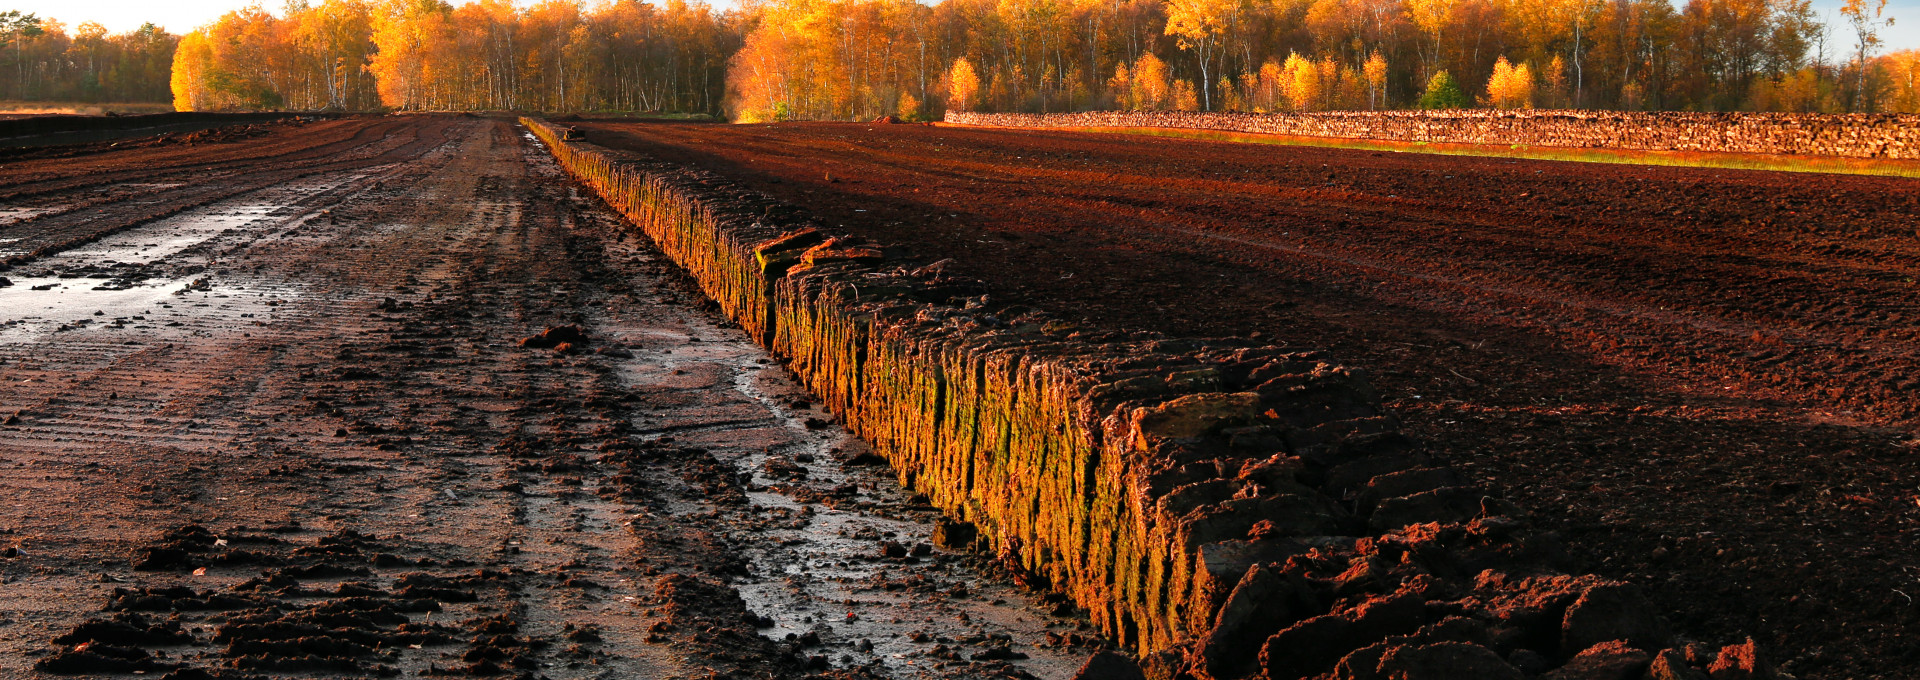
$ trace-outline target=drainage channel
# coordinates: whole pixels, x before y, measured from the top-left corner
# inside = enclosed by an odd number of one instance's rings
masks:
[[[674,324],[635,324],[605,317],[589,321],[633,357],[621,363],[618,376],[623,387],[676,390],[678,402],[698,404],[699,419],[684,422],[685,407],[635,419],[636,432],[643,438],[706,449],[717,459],[734,467],[745,483],[749,505],[728,518],[729,542],[750,565],[748,574],[730,580],[750,611],[762,617],[760,633],[807,656],[824,657],[833,668],[858,668],[880,677],[1070,677],[1103,642],[1071,607],[1020,589],[985,555],[934,548],[931,540],[941,513],[901,487],[870,449],[810,403],[806,391],[743,332],[679,305],[658,305],[659,310],[684,310]],[[664,263],[664,256],[636,239],[625,254],[609,249],[609,259]],[[708,518],[731,511],[698,502],[682,502],[666,508],[677,516]]]

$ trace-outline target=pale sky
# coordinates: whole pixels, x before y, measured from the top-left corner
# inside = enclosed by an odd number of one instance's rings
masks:
[[[183,33],[212,20],[225,12],[245,5],[244,0],[34,0],[0,0],[0,11],[15,9],[57,19],[71,26],[87,21],[99,22],[114,32],[128,31],[150,20],[174,33]],[[1882,31],[1886,51],[1920,47],[1920,0],[1888,0],[1886,14],[1897,19],[1895,26]],[[1841,53],[1852,44],[1852,38],[1837,12],[1842,0],[1815,0],[1815,6],[1833,31],[1830,41],[1829,59],[1838,61]],[[716,7],[732,6],[731,0],[709,0]],[[261,3],[271,8],[279,6],[276,0]],[[1683,4],[1685,0],[1673,0],[1677,4]]]

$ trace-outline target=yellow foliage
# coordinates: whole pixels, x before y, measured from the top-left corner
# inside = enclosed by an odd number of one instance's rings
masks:
[[[1878,60],[1882,70],[1887,76],[1887,91],[1883,98],[1885,111],[1912,113],[1920,112],[1920,50],[1903,50],[1884,55]]]
[[[1201,108],[1197,92],[1191,80],[1179,79],[1172,84],[1171,92],[1172,108],[1179,111],[1197,111]]]
[[[1525,62],[1515,67],[1504,56],[1497,60],[1487,86],[1487,101],[1492,107],[1504,109],[1523,109],[1532,107],[1534,84],[1532,69]]]
[[[1167,0],[1166,7],[1167,17],[1164,34],[1177,36],[1184,48],[1216,37],[1225,30],[1229,16],[1239,9],[1237,0]]]
[[[1436,44],[1435,50],[1445,28],[1452,23],[1454,11],[1460,0],[1405,0],[1406,15],[1419,30],[1429,35]]]
[[[177,110],[210,111],[241,109],[278,109],[288,104],[288,95],[297,93],[290,86],[297,82],[298,69],[285,46],[305,14],[298,14],[286,19],[277,18],[256,6],[230,12],[204,27],[182,37],[181,43],[186,49],[176,49],[170,84]],[[298,106],[304,102],[295,100],[297,108],[320,108],[316,106]]]
[[[1546,91],[1536,98],[1547,108],[1565,108],[1572,105],[1565,60],[1562,56],[1555,54],[1542,75]]]
[[[1368,90],[1369,109],[1378,109],[1385,105],[1385,90],[1388,74],[1388,64],[1384,57],[1379,51],[1375,50],[1369,56],[1363,67],[1363,77]]]
[[[283,10],[240,9],[166,46],[172,98],[181,108],[342,108],[686,111],[731,112],[741,120],[865,119],[888,114],[938,115],[941,110],[1070,111],[1102,106],[1139,110],[1201,108],[1256,111],[1388,108],[1388,83],[1415,88],[1443,70],[1478,80],[1490,45],[1510,50],[1486,82],[1481,102],[1506,108],[1567,106],[1814,110],[1848,106],[1916,109],[1912,53],[1887,54],[1842,88],[1831,71],[1804,72],[1809,39],[1791,1],[1702,0],[1704,11],[1678,9],[1656,0],[1622,0],[1615,13],[1598,0],[946,0],[749,0],[724,13],[690,0],[294,0]],[[71,37],[19,38],[29,50],[58,48],[69,64],[93,59],[91,44],[110,39],[98,25],[83,25]],[[11,47],[24,82],[73,77],[43,69]],[[1449,106],[1469,105],[1477,88],[1463,80],[1450,90]],[[1863,20],[1878,0],[1855,0]]]
[[[1231,77],[1224,76],[1219,79],[1215,89],[1221,94],[1221,109],[1228,111],[1242,111],[1247,109],[1247,103],[1236,87],[1234,81]]]
[[[1757,77],[1749,92],[1746,108],[1757,111],[1793,112],[1810,113],[1827,112],[1836,108],[1837,103],[1828,89],[1823,87],[1823,81],[1818,70],[1811,66],[1775,78]]]
[[[1296,53],[1290,53],[1282,68],[1283,72],[1281,84],[1290,109],[1297,111],[1308,111],[1317,110],[1322,94],[1320,71],[1314,63]]]
[[[279,17],[253,6],[232,12],[182,38],[191,49],[175,58],[171,84],[177,105],[195,108],[377,109],[383,106],[402,109],[651,110],[717,110],[723,89],[715,70],[722,45],[720,21],[706,5],[673,0],[654,6],[635,0],[609,0],[587,7],[582,0],[546,0],[522,7],[509,0],[480,0],[455,6],[444,0],[304,0],[288,3]]]
[[[1116,65],[1114,76],[1107,81],[1108,92],[1114,97],[1114,106],[1121,110],[1133,110],[1137,109],[1133,102],[1133,94],[1132,77],[1126,63],[1124,61]]]
[[[1252,98],[1275,109],[1298,111],[1320,111],[1364,108],[1378,102],[1384,95],[1385,62],[1383,57],[1362,67],[1377,68],[1378,83],[1370,83],[1365,72],[1344,65],[1330,55],[1317,61],[1291,52],[1283,65],[1270,61],[1262,67],[1254,88]]]
[[[204,89],[206,74],[211,65],[211,52],[202,33],[196,31],[182,37],[175,50],[169,86],[173,95],[174,106],[177,111],[204,111],[212,106]]]
[[[948,76],[948,109],[968,112],[976,105],[980,87],[979,79],[971,63],[963,57],[954,61]]]
[[[1150,52],[1142,55],[1136,62],[1132,73],[1133,77],[1134,109],[1139,110],[1162,110],[1174,104],[1172,87],[1169,70],[1164,62]]]
[[[1253,109],[1261,111],[1276,111],[1290,109],[1291,105],[1285,94],[1285,70],[1277,60],[1269,59],[1260,68],[1254,82],[1249,98],[1253,103]]]

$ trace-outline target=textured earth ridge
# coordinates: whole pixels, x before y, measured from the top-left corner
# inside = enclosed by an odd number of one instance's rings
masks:
[[[1559,527],[1586,568],[1645,588],[1688,635],[1730,645],[1750,633],[1800,677],[1903,677],[1915,660],[1912,545],[1915,533],[1913,310],[1916,193],[1910,180],[1545,163],[1229,145],[1088,134],[872,125],[708,126],[579,123],[585,140],[707,170],[811,210],[832,228],[868,238],[902,257],[948,260],[945,271],[987,281],[1000,300],[1035,305],[1081,323],[1192,336],[1252,335],[1284,346],[1325,347],[1345,362],[1374,369],[1374,383],[1439,458]]]
[[[974,529],[975,540],[1019,567],[1025,580],[1087,609],[1092,624],[1138,654],[1146,676],[1158,680],[1516,677],[1544,674],[1557,680],[1698,674],[1772,679],[1774,673],[1751,641],[1721,648],[1675,636],[1635,585],[1573,573],[1556,535],[1535,530],[1523,510],[1472,484],[1399,430],[1363,375],[1327,356],[1242,338],[1188,339],[1086,326],[1022,305],[994,301],[989,285],[816,221],[810,212],[706,171],[608,149],[581,138],[578,130],[522,119],[566,168],[634,222],[746,331],[776,354],[915,490]]]

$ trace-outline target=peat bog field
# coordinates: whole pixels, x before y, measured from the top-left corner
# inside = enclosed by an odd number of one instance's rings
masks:
[[[906,493],[761,350],[722,318],[648,242],[578,188],[526,132],[508,120],[447,116],[389,116],[265,124],[134,143],[34,149],[0,159],[0,277],[0,487],[0,677],[484,677],[631,678],[802,677],[835,668],[872,677],[1068,677],[1099,642],[1038,595],[1019,590],[986,558],[930,545],[937,513]]]
[[[1906,677],[1920,660],[1916,538],[1920,538],[1920,245],[1920,184],[1908,179],[1527,161],[1157,139],[1096,133],[907,125],[803,124],[747,127],[586,122],[573,124],[587,141],[661,161],[701,168],[811,211],[823,222],[907,257],[985,281],[1001,301],[1030,305],[1093,327],[1148,329],[1174,337],[1250,336],[1275,345],[1319,349],[1368,372],[1384,400],[1433,453],[1556,528],[1585,569],[1642,586],[1686,635],[1727,644],[1750,634],[1800,677]]]
[[[664,251],[563,168],[526,127],[501,117],[409,115],[274,120],[159,137],[0,151],[0,626],[0,677],[1068,678],[1111,642],[1076,604],[974,539],[913,490],[756,336],[728,317]],[[1078,328],[1245,341],[1331,357],[1367,378],[1401,434],[1564,546],[1567,570],[1637,585],[1677,635],[1715,649],[1753,639],[1773,665],[1801,678],[1919,677],[1920,640],[1920,181],[1894,178],[1587,164],[1257,145],[1065,131],[866,124],[728,124],[569,120],[577,138],[640,161],[699,171],[851,236],[836,253],[874,253],[982,284],[993,305],[1024,305]]]

